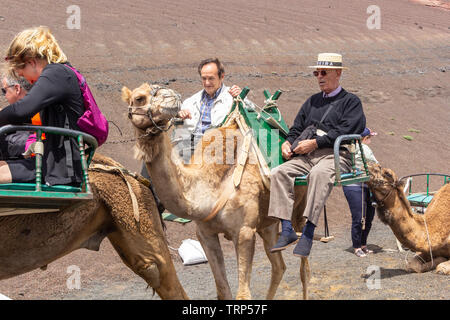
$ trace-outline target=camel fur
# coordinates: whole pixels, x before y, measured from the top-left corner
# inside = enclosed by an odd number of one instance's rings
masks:
[[[402,245],[417,253],[413,260],[408,262],[408,270],[414,272],[425,272],[436,268],[436,272],[449,275],[450,269],[450,184],[446,184],[437,191],[424,214],[414,214],[403,190],[403,184],[399,182],[397,176],[391,169],[383,168],[379,165],[373,164],[369,166],[370,176],[369,186],[377,202],[377,215],[383,223],[389,225],[395,235]]]
[[[166,208],[178,216],[194,220],[197,226],[197,236],[205,251],[212,270],[216,285],[218,299],[231,299],[232,295],[226,276],[224,259],[218,235],[223,233],[225,238],[232,241],[235,247],[238,267],[238,281],[237,299],[251,299],[250,284],[250,277],[257,233],[262,237],[266,253],[272,266],[271,282],[266,298],[273,299],[286,268],[281,253],[269,253],[278,238],[279,220],[268,217],[269,191],[264,185],[254,150],[249,152],[239,185],[235,188],[232,177],[243,141],[243,137],[236,125],[207,130],[198,145],[189,164],[184,164],[172,145],[170,137],[171,131],[164,131],[169,127],[171,119],[176,115],[178,109],[154,102],[151,92],[155,92],[155,87],[145,83],[132,91],[126,87],[122,87],[122,98],[128,105],[130,119],[135,129],[136,139],[136,158],[144,161],[159,197]],[[304,298],[307,298],[307,283],[309,279],[309,265],[306,258],[300,266],[302,277]],[[161,89],[155,97],[170,95],[171,89]],[[215,209],[220,209],[211,220],[203,221]],[[155,123],[159,127],[165,130],[155,130]]]
[[[73,208],[69,208],[57,213],[44,213],[25,215],[0,216],[0,280],[16,276],[46,265],[80,248],[98,251],[102,240],[107,237],[125,264],[151,286],[162,299],[188,299],[178,279],[164,235],[162,223],[151,190],[130,176],[126,177],[136,196],[139,205],[140,221],[135,222],[131,200],[124,178],[117,174],[89,170],[89,173],[94,199]],[[123,167],[113,160],[97,153],[92,163]]]

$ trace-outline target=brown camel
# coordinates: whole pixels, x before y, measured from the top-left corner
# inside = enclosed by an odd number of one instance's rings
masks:
[[[399,241],[406,247],[412,250],[418,254],[408,264],[408,270],[415,272],[425,272],[435,268],[438,273],[450,275],[450,184],[447,184],[440,188],[434,196],[426,211],[423,215],[413,213],[409,203],[403,191],[403,185],[392,170],[374,164],[369,166],[370,172],[370,177],[369,186],[376,199],[377,205],[377,213],[380,219],[383,223],[388,224]]]
[[[77,249],[82,248],[98,251],[102,240],[107,237],[125,264],[148,283],[162,299],[188,299],[178,279],[164,235],[162,224],[151,190],[131,176],[125,176],[134,191],[139,208],[139,223],[135,220],[130,194],[123,177],[117,174],[90,170],[89,177],[95,198],[75,208],[69,208],[59,212],[22,215],[13,215],[0,217],[0,280],[16,276],[44,266]],[[92,163],[122,167],[118,163],[109,158],[96,154]]]
[[[269,191],[263,182],[254,150],[251,148],[237,188],[233,182],[237,165],[235,159],[241,155],[242,135],[236,126],[208,130],[194,152],[191,164],[185,165],[173,148],[168,130],[172,119],[178,112],[180,98],[174,91],[145,83],[132,91],[125,87],[122,88],[122,98],[129,106],[129,117],[135,129],[137,139],[136,146],[136,158],[144,161],[149,172],[157,193],[166,208],[178,216],[194,220],[197,225],[197,236],[205,251],[215,279],[218,299],[231,299],[232,295],[226,276],[223,254],[218,235],[223,233],[225,238],[232,241],[235,247],[238,267],[238,284],[237,299],[251,299],[249,285],[255,245],[255,233],[262,237],[266,253],[272,265],[271,283],[266,298],[273,299],[286,268],[281,253],[269,253],[277,239],[279,225],[277,219],[268,218]],[[307,298],[307,283],[309,279],[309,266],[306,258],[301,263],[300,269],[304,298]]]

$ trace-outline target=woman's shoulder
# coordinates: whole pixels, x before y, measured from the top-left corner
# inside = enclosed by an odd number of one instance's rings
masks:
[[[49,77],[59,77],[63,76],[64,77],[68,76],[73,77],[77,77],[74,73],[69,67],[64,64],[60,63],[51,63],[46,66],[42,72],[42,75]]]

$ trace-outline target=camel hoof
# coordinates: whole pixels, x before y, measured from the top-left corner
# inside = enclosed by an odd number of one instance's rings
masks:
[[[408,261],[407,262],[407,266],[406,270],[409,272],[414,273],[422,273],[424,269],[424,264],[418,259],[414,257]]]
[[[448,263],[440,263],[436,268],[436,273],[446,275],[450,275],[450,264]]]

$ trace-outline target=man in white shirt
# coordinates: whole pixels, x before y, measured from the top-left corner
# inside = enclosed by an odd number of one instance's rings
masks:
[[[217,58],[213,58],[202,60],[198,67],[198,71],[201,78],[203,89],[186,99],[183,103],[177,116],[184,120],[183,125],[175,130],[173,138],[173,142],[183,158],[185,162],[189,161],[193,150],[196,144],[201,138],[207,129],[219,126],[223,121],[231,109],[234,98],[240,94],[242,90],[239,86],[235,85],[228,87],[224,85],[225,70],[221,62]],[[244,99],[245,107],[249,108],[253,108],[253,103],[247,99]]]

